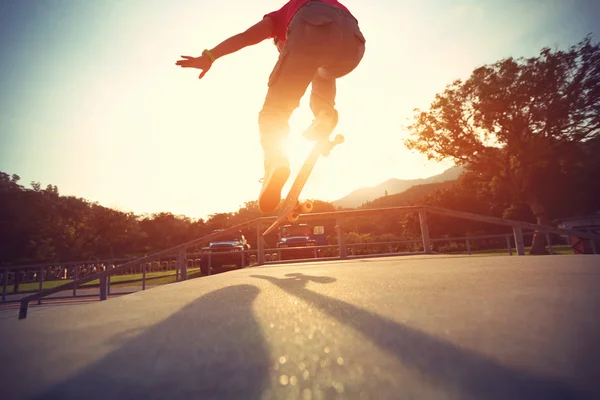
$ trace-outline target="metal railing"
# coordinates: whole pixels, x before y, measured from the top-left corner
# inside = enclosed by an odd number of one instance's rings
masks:
[[[107,267],[112,268],[115,262],[133,260],[138,258],[126,259],[83,261],[0,267],[0,286],[3,287],[1,298],[4,304],[8,296],[23,295],[43,292],[45,283],[54,284],[63,280],[78,280],[87,275],[86,269],[94,271],[99,267],[103,270]],[[130,284],[141,285],[142,290],[146,290],[147,283],[174,277],[176,282],[180,280],[181,274],[177,264],[171,256],[166,260],[147,262],[115,276],[122,278],[130,278],[111,281],[111,274],[107,278],[107,295],[120,295],[132,293],[134,291],[113,293],[111,289],[112,285],[124,286]],[[186,271],[195,271],[205,275],[210,275],[216,264],[220,267],[246,268],[257,264],[257,249],[232,252],[218,252],[204,251],[200,253],[186,254]],[[338,244],[265,248],[264,264],[279,264],[304,262],[308,259],[324,261],[339,258]],[[348,251],[348,258],[378,257],[419,254],[421,250],[420,241],[412,240],[376,241],[364,241],[346,244]],[[503,249],[497,242],[492,244],[491,239],[504,239],[509,255],[513,255],[512,234],[499,234],[497,235],[475,235],[460,237],[447,237],[431,239],[432,247],[437,243],[448,243],[439,246],[435,252],[445,254],[466,253],[471,256],[473,244],[485,242],[485,251]],[[98,298],[98,293],[77,295],[77,285],[70,296],[53,296],[51,300],[61,300],[78,297]],[[548,233],[545,238],[551,255],[553,243]],[[94,288],[98,289],[99,285],[88,283],[82,289]],[[31,289],[32,283],[37,283],[37,289]],[[8,291],[8,285],[13,286],[13,292]],[[30,288],[23,290],[21,285],[25,285]],[[153,272],[158,274],[154,276],[146,275]],[[534,233],[523,233],[524,237]],[[15,303],[20,300],[8,300]],[[40,298],[37,305],[41,304]]]
[[[596,235],[586,232],[569,229],[561,229],[553,227],[462,212],[427,206],[409,206],[374,209],[354,210],[306,214],[299,215],[301,220],[308,221],[336,219],[336,226],[337,244],[326,247],[338,247],[338,255],[328,259],[346,259],[354,257],[348,254],[348,249],[356,244],[349,245],[345,244],[344,221],[349,218],[368,217],[389,213],[401,214],[418,213],[421,233],[420,247],[423,250],[412,254],[433,254],[432,247],[432,241],[449,239],[431,239],[427,219],[427,213],[504,226],[512,228],[516,251],[519,256],[525,255],[524,230],[529,230],[549,234],[555,234],[569,237],[573,236],[590,240],[594,254],[598,254],[598,249],[595,241],[600,240],[600,235]],[[126,260],[121,264],[114,267],[53,288],[44,290],[21,299],[20,304],[19,319],[26,319],[29,303],[65,290],[76,290],[77,287],[99,279],[99,292],[100,300],[106,300],[109,277],[136,266],[140,266],[145,274],[145,264],[165,256],[176,257],[177,269],[180,273],[183,281],[187,279],[186,251],[199,245],[220,238],[249,227],[255,226],[257,237],[257,249],[244,251],[239,253],[256,253],[256,265],[265,265],[265,243],[262,233],[267,224],[272,223],[277,217],[262,217],[233,226],[229,228],[144,257]],[[509,243],[509,252],[512,252],[512,247]],[[284,250],[278,247],[278,251]]]
[[[75,261],[13,266],[0,266],[0,285],[2,289],[1,300],[4,304],[10,296],[44,292],[44,284],[50,283],[55,284],[64,281],[77,283],[72,290],[72,296],[62,297],[53,297],[54,300],[72,297],[77,297],[77,289],[95,288],[99,286],[89,282],[82,287],[78,284],[84,277],[113,268],[120,263],[137,259],[137,257],[131,257],[122,259]],[[170,256],[171,260],[154,261],[133,267],[117,274],[122,278],[115,283],[121,286],[129,284],[141,282],[145,290],[146,282],[169,277],[175,277],[175,281],[180,281],[181,273],[176,262]],[[199,268],[200,260],[199,255],[192,254],[186,257],[187,270]],[[111,282],[109,274],[107,283],[108,287],[108,294],[110,294]],[[158,276],[148,277],[147,273],[160,272]],[[38,288],[32,288],[34,283]],[[141,274],[142,278],[135,278]],[[12,291],[7,290],[12,286]],[[127,279],[128,275],[132,277]]]

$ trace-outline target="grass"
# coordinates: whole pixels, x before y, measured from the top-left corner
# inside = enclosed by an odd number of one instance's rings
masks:
[[[471,255],[478,256],[495,256],[504,255],[509,256],[508,248],[501,249],[472,250]],[[574,253],[573,248],[568,245],[554,245],[553,248],[553,255],[573,255]],[[443,254],[469,254],[465,249],[460,251],[450,251]],[[530,246],[525,248],[525,254],[529,254],[531,248]],[[513,255],[516,255],[517,253],[515,248],[513,248]]]
[[[143,274],[137,274],[111,276],[111,287],[141,287]],[[175,282],[175,271],[160,272],[151,272],[146,274],[147,281],[146,285],[161,285]],[[24,283],[19,285],[19,293],[36,292],[39,290],[39,282],[33,282],[29,283]],[[62,280],[44,281],[42,286],[44,290],[50,289],[72,282],[72,278],[67,280]],[[188,269],[188,279],[201,276],[199,268]],[[95,280],[79,286],[79,288],[92,288],[99,286],[99,280]],[[14,285],[7,285],[7,294],[13,293]],[[3,288],[0,284],[0,295],[3,291]],[[128,282],[128,281],[136,280],[136,282]]]
[[[173,271],[171,271],[171,276],[166,273],[162,273],[162,275],[157,275],[151,280],[146,282],[147,287],[150,285],[154,286],[167,284],[176,282],[176,277]],[[139,274],[139,280],[135,282],[124,282],[120,283],[114,278],[118,277],[111,277],[111,287],[142,287],[141,274]],[[193,269],[188,269],[188,279],[198,278],[202,276],[200,269],[197,268]],[[129,275],[127,280],[132,280],[134,275]],[[150,276],[147,274],[147,278]]]
[[[503,256],[501,255],[509,256],[508,248],[506,248],[480,250],[472,249],[471,254],[473,256]],[[433,245],[433,251],[440,254],[455,255],[468,255],[466,248],[456,248],[456,247],[449,249],[445,246]],[[569,245],[553,245],[553,255],[573,255],[574,253],[573,248]],[[357,251],[354,255],[382,254],[386,254],[388,251],[370,253]],[[525,246],[525,255],[529,254],[531,247]],[[517,255],[516,248],[512,247],[513,255]],[[418,249],[417,251],[422,251],[422,249]],[[337,256],[337,249],[335,253]],[[410,253],[410,250],[406,251]]]

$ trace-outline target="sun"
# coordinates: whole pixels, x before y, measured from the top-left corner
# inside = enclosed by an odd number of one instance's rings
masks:
[[[346,161],[332,153],[327,157],[320,157],[310,175],[302,191],[301,200],[312,199],[328,201],[334,195],[348,186],[348,183],[341,172],[347,168],[340,164]],[[305,114],[303,118],[297,118],[300,116],[294,115],[290,120],[290,134],[285,149],[290,162],[291,173],[290,178],[284,187],[283,194],[288,192],[310,153],[314,149],[315,142],[308,140],[302,136],[302,132],[312,123],[312,113],[304,111],[297,114]]]
[[[305,160],[314,146],[314,142],[309,141],[303,137],[299,133],[294,135],[290,135],[289,139],[286,145],[286,152],[290,160],[291,168],[294,169],[300,169]]]

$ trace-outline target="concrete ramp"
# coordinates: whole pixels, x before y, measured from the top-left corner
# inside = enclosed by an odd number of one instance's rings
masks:
[[[17,320],[17,310],[2,311],[0,323],[0,381],[4,399],[511,399],[600,399],[600,256],[486,257],[417,256],[258,267],[183,282],[100,302],[77,305],[31,308],[27,320]]]

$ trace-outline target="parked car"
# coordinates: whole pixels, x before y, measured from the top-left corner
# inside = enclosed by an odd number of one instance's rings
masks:
[[[250,249],[250,246],[244,236],[240,231],[215,241],[209,243],[209,246],[202,249],[201,254],[200,268],[203,275],[213,274],[233,269],[239,269],[247,266],[250,258],[248,253],[242,253],[242,251]]]
[[[275,247],[280,249],[293,248],[295,249],[281,251],[280,258],[282,260],[312,258],[319,257],[320,250],[315,251],[314,247],[321,245],[320,240],[320,236],[325,236],[321,233],[323,226],[313,227],[306,224],[295,224],[291,225],[286,225],[280,228],[279,233],[279,237]]]

